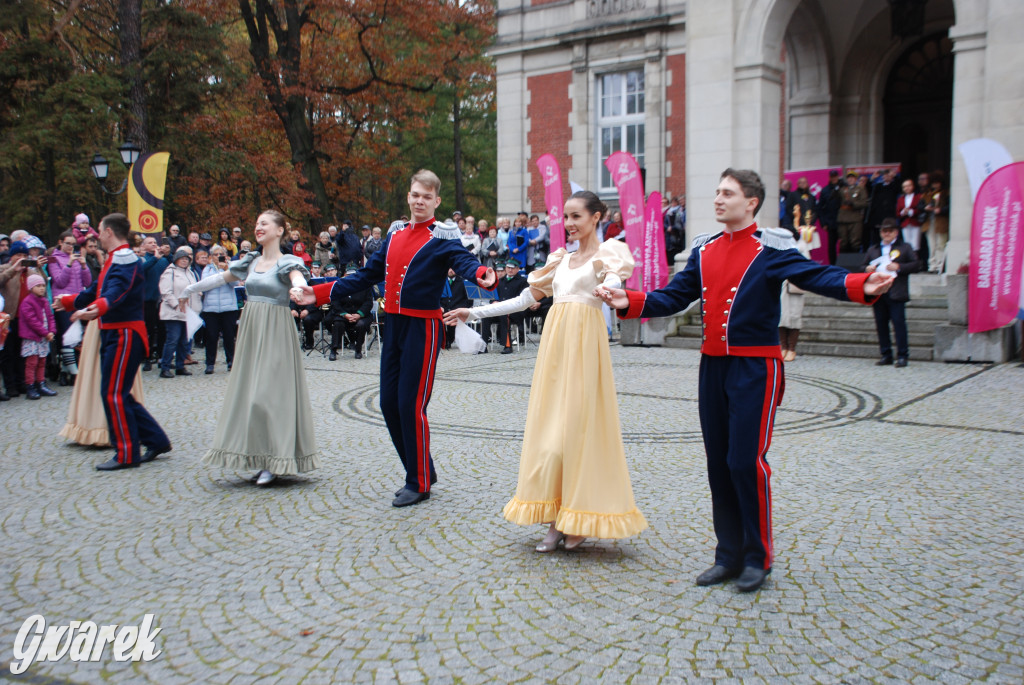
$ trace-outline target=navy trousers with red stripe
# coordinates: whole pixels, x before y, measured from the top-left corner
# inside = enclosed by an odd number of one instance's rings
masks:
[[[140,458],[140,445],[157,449],[169,446],[169,439],[161,427],[145,408],[129,394],[145,351],[145,343],[136,332],[129,329],[104,329],[100,332],[101,340],[100,358],[102,399],[108,424],[111,442],[117,450],[116,457],[118,462],[124,464],[137,464]]]
[[[701,359],[699,377],[699,413],[706,452],[709,482],[712,495],[714,529],[718,540],[714,563],[735,569],[746,566],[762,569],[771,569],[773,557],[770,469],[766,457],[770,445],[775,414],[784,392],[783,364],[780,360],[758,357],[722,357],[705,355]]]
[[[394,445],[406,471],[406,488],[418,492],[429,492],[435,472],[430,452],[429,428],[426,411],[431,395],[437,360],[444,340],[444,328],[441,320],[388,314],[381,351],[381,380],[380,400],[381,410]]]

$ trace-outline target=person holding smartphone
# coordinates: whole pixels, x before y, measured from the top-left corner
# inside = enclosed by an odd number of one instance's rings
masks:
[[[52,295],[54,299],[67,295],[77,296],[92,283],[92,275],[79,248],[78,242],[72,231],[68,230],[60,235],[57,248],[53,253],[49,269],[51,277]],[[78,373],[77,361],[74,349],[61,344],[61,382],[65,385],[71,385]],[[58,312],[55,316],[56,327],[58,339],[62,341],[64,336],[71,324],[70,314],[66,312]]]
[[[206,374],[213,374],[219,338],[223,339],[224,353],[228,372],[232,368],[235,346],[235,337],[238,314],[237,298],[232,284],[226,283],[218,287],[203,292],[202,317],[205,323]],[[226,274],[230,263],[227,251],[222,245],[215,245],[210,250],[211,262],[203,269],[201,280],[220,274]]]

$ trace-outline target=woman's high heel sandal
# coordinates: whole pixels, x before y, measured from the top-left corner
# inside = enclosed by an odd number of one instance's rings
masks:
[[[535,547],[536,551],[542,553],[546,553],[554,551],[557,549],[559,544],[565,539],[565,535],[559,532],[556,538],[550,539],[547,535],[544,540]]]

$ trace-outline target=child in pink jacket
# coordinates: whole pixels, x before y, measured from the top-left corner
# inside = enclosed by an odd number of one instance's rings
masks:
[[[46,283],[43,277],[37,274],[32,274],[27,277],[26,284],[29,292],[19,307],[19,332],[22,339],[21,355],[24,359],[25,369],[25,381],[28,386],[27,399],[38,400],[42,396],[54,396],[58,394],[45,385],[45,372],[46,360],[50,350],[50,343],[55,336],[56,329],[53,311],[46,296]]]

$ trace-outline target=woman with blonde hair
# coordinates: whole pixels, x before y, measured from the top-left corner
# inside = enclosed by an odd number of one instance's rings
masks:
[[[645,518],[635,505],[622,440],[611,360],[601,301],[593,293],[597,286],[620,287],[633,271],[634,261],[626,245],[619,240],[598,241],[597,225],[609,210],[591,191],[578,191],[565,204],[565,226],[571,240],[579,240],[579,250],[570,256],[563,247],[550,255],[546,265],[528,275],[529,285],[518,298],[471,309],[455,309],[444,315],[447,325],[526,310],[547,295],[555,298],[546,320],[532,380],[516,493],[503,509],[506,520],[520,524],[550,523],[549,530],[535,551],[552,552],[562,543],[567,550],[577,548],[586,537],[617,539],[635,535],[648,527]]]

